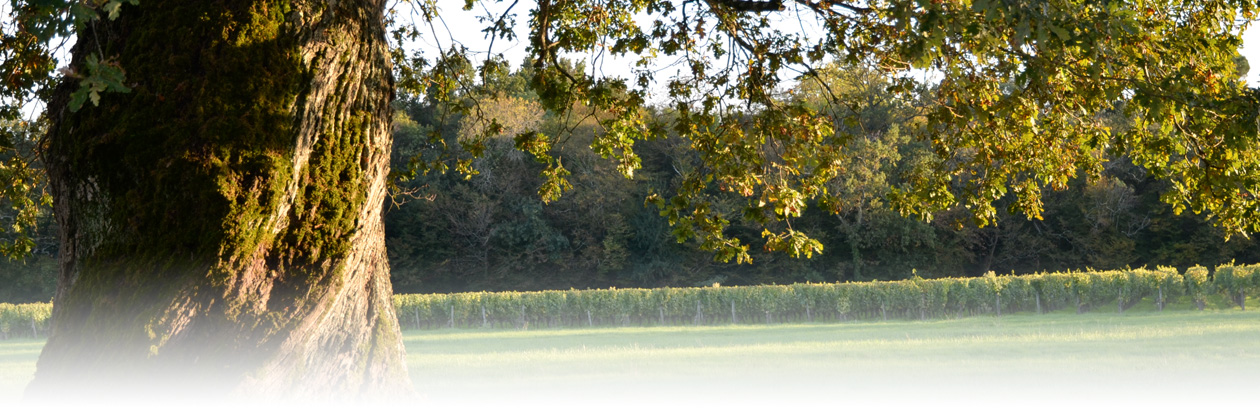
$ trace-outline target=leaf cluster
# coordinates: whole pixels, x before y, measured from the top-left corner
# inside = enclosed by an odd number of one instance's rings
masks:
[[[679,241],[695,241],[722,261],[750,262],[749,244],[731,235],[732,216],[713,207],[727,195],[743,202],[737,217],[778,224],[762,233],[767,248],[806,258],[822,250],[822,244],[791,225],[812,202],[836,213],[871,201],[840,191],[860,148],[854,139],[872,133],[859,116],[882,104],[856,99],[827,81],[826,66],[868,69],[886,94],[910,105],[900,135],[931,146],[929,156],[915,156],[916,164],[879,199],[903,214],[929,219],[944,212],[965,211],[979,227],[995,222],[1003,210],[1041,218],[1045,191],[1063,190],[1078,176],[1097,177],[1110,157],[1126,157],[1174,187],[1163,198],[1176,209],[1205,214],[1228,234],[1246,235],[1260,228],[1254,192],[1257,181],[1256,95],[1234,76],[1239,35],[1255,12],[1254,4],[1229,0],[1163,0],[1128,2],[1093,0],[1044,0],[1021,2],[997,0],[788,2],[781,13],[746,13],[721,1],[590,0],[540,1],[528,11],[528,34],[514,32],[517,2],[469,0],[464,6],[499,6],[502,13],[487,13],[485,34],[493,39],[529,41],[530,86],[548,114],[582,114],[601,126],[590,147],[630,177],[641,165],[636,146],[668,134],[687,140],[698,161],[672,190],[649,195],[647,201],[669,220]],[[403,66],[402,74],[423,74],[435,100],[473,85],[503,65],[492,57],[476,65],[468,53],[441,53],[439,62],[462,62],[464,79],[450,76],[442,65]],[[554,151],[569,138],[520,133],[516,144],[544,164],[541,197],[550,202],[568,189],[570,172]],[[605,57],[632,64],[628,71],[610,75],[600,70]],[[814,93],[804,96],[788,91],[799,79],[814,84]],[[645,119],[653,107],[668,114],[662,125]],[[585,69],[566,60],[576,56],[595,57]]]

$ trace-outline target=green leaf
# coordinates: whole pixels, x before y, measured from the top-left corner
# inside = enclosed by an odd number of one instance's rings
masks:
[[[107,11],[107,17],[109,20],[113,20],[117,19],[122,3],[117,0],[112,0],[103,6],[103,10]]]
[[[81,88],[70,94],[70,98],[69,107],[71,112],[75,112],[79,110],[87,99],[88,97],[88,89]]]
[[[82,79],[77,90],[71,94],[70,109],[73,113],[81,108],[85,101],[90,100],[94,106],[99,106],[102,92],[129,93],[131,90],[123,84],[125,73],[118,64],[107,61],[103,61],[94,53],[85,58],[86,75],[81,75]]]
[[[1059,39],[1065,42],[1071,40],[1071,33],[1067,30],[1061,27],[1051,24],[1047,25],[1048,29],[1052,31]]]
[[[133,5],[138,5],[140,0],[110,0],[101,7],[107,12],[107,18],[112,21],[118,18],[121,7],[124,2]]]

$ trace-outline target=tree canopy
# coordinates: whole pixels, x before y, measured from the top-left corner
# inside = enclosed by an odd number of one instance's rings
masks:
[[[473,161],[495,151],[494,139],[510,135],[511,145],[542,165],[538,195],[550,202],[571,188],[572,164],[562,158],[563,149],[587,146],[628,178],[643,167],[642,150],[654,140],[675,136],[695,155],[695,165],[684,169],[679,182],[647,196],[680,241],[693,240],[722,260],[749,261],[749,246],[728,231],[735,218],[761,223],[765,248],[808,257],[821,250],[821,243],[792,225],[813,204],[840,215],[862,208],[868,197],[844,187],[844,179],[860,175],[853,161],[864,156],[862,115],[876,105],[850,97],[824,77],[829,65],[866,69],[886,83],[881,89],[911,107],[915,120],[899,127],[899,135],[926,145],[930,153],[878,196],[899,213],[927,218],[948,211],[968,213],[981,226],[1000,218],[1002,204],[1033,219],[1041,217],[1045,192],[1067,188],[1077,176],[1098,177],[1110,159],[1127,159],[1172,186],[1161,197],[1177,213],[1187,210],[1205,215],[1227,235],[1248,235],[1260,228],[1255,191],[1257,180],[1257,94],[1234,76],[1241,32],[1255,15],[1255,4],[1240,0],[1081,1],[889,0],[843,2],[790,1],[780,9],[719,0],[543,0],[536,3],[466,0],[464,9],[486,9],[481,37],[528,43],[528,85],[510,88],[530,93],[545,112],[560,116],[561,130],[544,130],[486,109],[504,100],[490,87],[512,67],[501,54],[476,52],[449,42],[427,50],[415,41],[438,35],[443,11],[435,0],[399,0],[387,9],[396,79],[402,93],[442,105],[437,120],[464,113],[480,122],[453,130],[433,130],[408,159],[411,176],[431,171],[484,172]],[[58,46],[93,19],[112,19],[124,7],[145,7],[137,0],[25,0],[9,2],[0,53],[3,57],[2,117],[17,122],[59,76],[81,80],[73,105],[91,106],[128,90],[125,71],[108,57],[89,57],[84,67],[56,71]],[[17,209],[34,209],[41,198],[31,157],[14,153],[3,175],[6,201]],[[580,57],[617,57],[629,70],[606,75],[599,59],[583,63]],[[14,139],[26,122],[4,125],[4,147],[15,150]],[[34,222],[28,210],[5,229],[20,233]],[[19,234],[5,249],[21,251],[31,243]],[[718,211],[717,202],[739,202],[738,211]]]
[[[1108,159],[1128,159],[1172,187],[1161,198],[1178,213],[1187,210],[1206,215],[1228,235],[1248,235],[1260,228],[1256,205],[1256,92],[1234,77],[1239,35],[1256,11],[1247,1],[934,1],[788,2],[782,11],[748,13],[737,3],[718,1],[542,1],[525,11],[516,1],[466,1],[465,8],[499,6],[484,18],[488,38],[528,42],[532,87],[544,109],[599,125],[590,147],[629,177],[642,165],[638,149],[643,142],[673,134],[685,140],[699,159],[671,194],[653,194],[648,198],[671,223],[679,240],[694,239],[724,260],[747,261],[748,246],[727,233],[733,217],[780,224],[763,232],[767,248],[810,257],[821,245],[790,225],[812,201],[837,214],[863,205],[834,181],[849,176],[851,158],[864,152],[853,134],[867,105],[836,93],[820,74],[827,63],[867,68],[888,80],[887,92],[913,103],[920,122],[906,125],[903,135],[924,141],[933,150],[929,160],[884,196],[899,213],[925,216],[962,208],[982,226],[999,218],[998,202],[1033,219],[1042,217],[1044,191],[1065,189],[1077,176],[1099,177]],[[435,2],[420,3],[418,23],[397,27],[395,57],[403,89],[443,101],[460,90],[474,90],[508,64],[492,53],[484,60],[457,46],[427,57],[401,49],[441,15]],[[514,135],[516,146],[545,165],[540,195],[548,201],[569,188],[569,171],[556,150],[571,134],[554,138],[529,129]],[[478,158],[489,138],[508,129],[473,101],[460,109],[491,121],[481,135],[455,139]],[[629,76],[607,76],[594,66],[574,67],[565,59],[606,55],[634,63]],[[812,80],[823,105],[809,105],[789,90],[790,74]],[[417,159],[418,170],[453,168],[475,173],[468,160],[433,159]],[[741,198],[743,210],[734,215],[715,211],[715,202],[730,194]],[[656,100],[666,119],[648,119],[649,100]],[[513,21],[528,18],[529,33],[516,33]],[[667,86],[663,99],[649,95],[656,85]]]
[[[1041,220],[1011,212],[1011,195],[995,202],[996,222],[980,227],[964,207],[939,212],[932,221],[903,217],[887,205],[887,195],[935,158],[928,142],[903,134],[924,118],[914,111],[914,103],[902,101],[886,91],[887,81],[870,70],[831,63],[818,71],[834,94],[865,105],[861,114],[846,113],[833,118],[853,117],[843,175],[832,180],[826,187],[848,205],[836,214],[813,204],[790,224],[819,242],[827,252],[805,260],[765,250],[761,231],[782,228],[783,221],[760,222],[741,217],[742,199],[733,194],[715,195],[712,210],[732,217],[726,233],[747,245],[756,265],[738,265],[712,261],[713,253],[700,250],[697,242],[679,244],[655,206],[644,206],[642,198],[657,190],[667,200],[689,171],[703,164],[686,139],[673,135],[637,145],[642,164],[631,180],[619,174],[616,165],[585,147],[563,147],[555,153],[571,171],[572,191],[544,206],[537,197],[542,165],[513,147],[513,131],[489,138],[484,156],[473,163],[477,176],[434,172],[397,183],[414,198],[390,205],[385,224],[395,289],[407,292],[452,292],[486,290],[529,290],[607,287],[645,287],[840,281],[982,275],[988,271],[1025,273],[1167,265],[1184,268],[1199,264],[1257,261],[1260,251],[1253,240],[1236,237],[1226,243],[1221,229],[1188,212],[1178,215],[1159,198],[1171,183],[1157,179],[1130,160],[1108,153],[1099,176],[1076,176],[1066,190],[1045,192]],[[409,155],[429,144],[426,137],[435,129],[453,133],[480,122],[474,115],[439,120],[438,104],[406,97],[396,104],[394,168],[405,171]],[[528,65],[496,78],[486,89],[500,92],[498,98],[480,103],[485,115],[527,119],[545,135],[556,137],[565,126],[561,116],[541,112],[531,91],[518,89],[530,76]],[[826,103],[819,95],[822,87],[809,78],[791,84],[792,96],[812,107]],[[590,120],[574,127],[570,144],[587,145],[598,129]],[[669,113],[650,107],[649,121],[669,121]]]

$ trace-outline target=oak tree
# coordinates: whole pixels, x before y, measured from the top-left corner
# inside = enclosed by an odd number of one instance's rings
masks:
[[[204,2],[161,0],[17,0],[2,35],[4,112],[15,116],[33,92],[46,103],[47,132],[42,152],[62,237],[62,263],[52,331],[31,391],[51,393],[70,380],[89,393],[110,392],[118,375],[143,378],[145,387],[177,387],[176,377],[195,376],[209,395],[362,395],[403,392],[407,382],[401,340],[393,314],[380,215],[386,192],[392,94],[396,89],[443,103],[507,65],[501,57],[441,43],[440,50],[420,52],[412,41],[439,33],[441,10],[435,0],[231,0]],[[1126,156],[1174,187],[1163,198],[1177,209],[1203,213],[1227,232],[1244,236],[1260,229],[1257,204],[1257,94],[1233,77],[1235,52],[1255,4],[1242,0],[903,0],[752,2],[715,0],[541,0],[536,3],[466,0],[464,8],[486,5],[485,36],[528,43],[532,88],[544,110],[600,126],[588,146],[630,177],[641,164],[635,145],[667,134],[686,140],[700,163],[686,172],[674,191],[648,197],[682,240],[694,240],[723,260],[748,261],[748,245],[727,234],[732,216],[713,205],[734,196],[744,207],[737,217],[764,224],[766,248],[808,258],[822,245],[790,225],[812,201],[835,213],[854,205],[831,186],[857,150],[841,134],[851,122],[793,99],[782,87],[797,76],[814,77],[827,62],[877,69],[894,95],[921,95],[922,122],[901,134],[932,144],[934,159],[883,198],[908,215],[963,208],[983,224],[996,216],[995,202],[1012,195],[1013,209],[1039,218],[1043,190],[1065,188],[1077,174],[1098,174],[1107,155]],[[481,132],[449,139],[435,130],[427,153],[410,160],[415,171],[456,170],[471,174],[485,143],[510,130],[473,102],[449,108],[485,120]],[[551,201],[571,187],[561,152],[569,138],[525,128],[513,136],[514,145],[542,164],[540,197]],[[10,204],[29,208],[30,176],[21,171],[7,173]],[[55,43],[72,34],[76,42],[64,72],[56,75]],[[630,63],[628,72],[605,74],[601,56]],[[649,100],[664,105],[669,123],[647,117]],[[1122,104],[1123,125],[1108,124],[1101,115]],[[441,153],[457,143],[470,157]],[[584,66],[571,65],[574,57],[596,57]],[[528,21],[526,32],[515,31],[518,16]]]

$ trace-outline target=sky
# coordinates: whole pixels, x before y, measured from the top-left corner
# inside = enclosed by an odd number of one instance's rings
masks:
[[[485,10],[464,11],[457,5],[448,3],[449,6],[441,9],[441,14],[446,23],[446,29],[439,28],[439,32],[449,30],[449,36],[457,39],[473,51],[486,51],[488,45],[479,29],[485,26],[476,20],[475,15],[485,15]],[[1250,71],[1246,79],[1250,86],[1260,86],[1260,21],[1243,35],[1244,43],[1241,51],[1251,65]],[[513,42],[497,41],[494,47],[495,53],[502,53],[513,66],[518,65],[525,54],[526,43],[519,39]],[[518,34],[526,35],[527,8],[523,8],[517,17]],[[606,63],[602,67],[607,73],[629,68],[630,60],[625,60],[624,65],[619,65],[615,62]],[[784,19],[792,25],[797,25],[796,18]],[[449,47],[449,39],[443,39],[442,47]],[[426,49],[436,46],[431,42],[427,42]],[[488,2],[478,2],[478,6],[483,6]],[[673,75],[671,70],[667,75]]]
[[[419,42],[421,48],[432,52],[437,47],[450,48],[450,39],[457,39],[473,51],[479,51],[483,54],[490,46],[480,31],[485,25],[477,20],[475,16],[487,14],[484,10],[462,11],[462,2],[444,2],[444,7],[440,7],[444,24],[436,28],[439,33],[436,37],[431,34]],[[1251,64],[1249,73],[1246,79],[1250,86],[1260,86],[1260,23],[1258,23],[1243,35],[1244,41],[1241,52]],[[526,52],[526,43],[520,39],[510,42],[499,40],[492,46],[495,52],[504,54],[506,59],[514,66],[519,65]],[[618,61],[605,58],[606,62],[600,68],[606,73],[625,72],[628,79],[631,60],[625,59]],[[517,33],[523,36],[527,34],[528,7],[523,7],[517,17]],[[24,113],[33,119],[42,109],[42,104],[32,103],[24,107]],[[0,1],[0,16],[7,16],[9,12],[9,3]],[[658,76],[658,80],[666,79],[682,69],[671,69]],[[797,20],[788,16],[782,20],[793,25],[797,25]],[[483,1],[476,4],[483,7],[488,3]]]
[[[1243,35],[1244,43],[1241,52],[1247,58],[1250,65],[1250,71],[1247,77],[1248,84],[1253,87],[1260,86],[1260,28],[1258,24],[1250,28],[1248,32]]]

